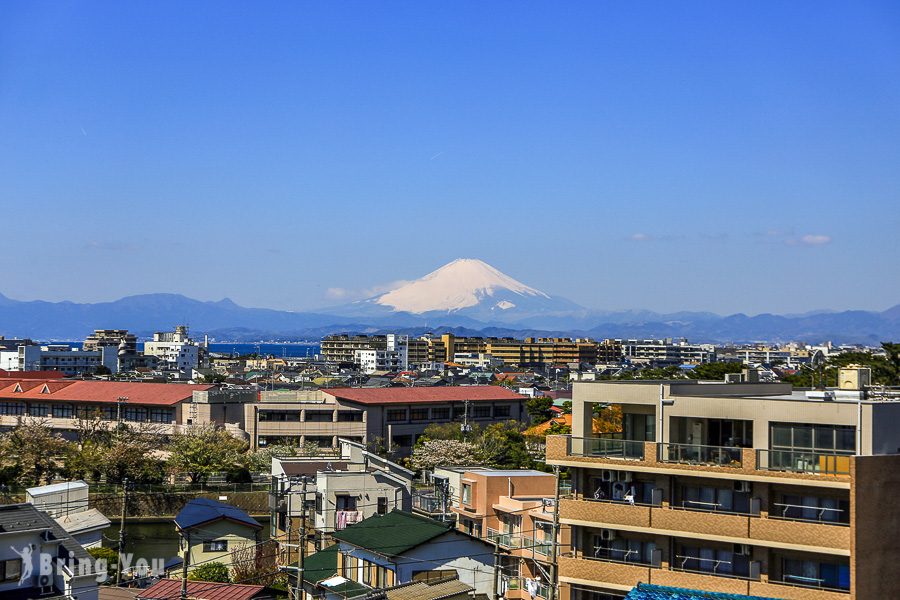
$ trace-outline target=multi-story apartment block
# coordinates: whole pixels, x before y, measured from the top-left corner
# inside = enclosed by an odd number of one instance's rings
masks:
[[[493,541],[506,551],[500,562],[500,569],[507,588],[506,599],[530,598],[529,586],[537,597],[548,598],[551,552],[553,541],[554,498],[556,489],[556,477],[552,474],[531,470],[480,469],[463,472],[452,510],[457,516],[457,528],[473,536]],[[560,541],[568,543],[568,535],[564,532]]]
[[[152,340],[144,343],[144,355],[149,356],[154,356],[158,358],[160,367],[171,371],[180,379],[189,379],[192,375],[194,369],[200,366],[201,358],[201,345],[189,338],[187,326],[177,326],[174,332],[155,332]]]
[[[867,370],[850,369],[840,377],[844,389],[803,392],[778,383],[644,382],[587,382],[574,384],[572,436],[548,436],[547,462],[570,468],[574,484],[573,496],[561,501],[560,518],[572,531],[571,543],[558,560],[562,600],[620,598],[639,582],[718,592],[801,600],[869,599],[895,597],[900,576],[900,549],[894,536],[900,535],[900,512],[894,507],[900,484],[900,402],[883,392],[876,396],[865,390]],[[625,431],[615,437],[591,434],[592,406],[597,403],[621,405]]]
[[[112,373],[117,373],[119,364],[117,346],[102,346],[94,350],[85,350],[62,344],[42,345],[29,344],[18,346],[15,351],[0,351],[0,363],[4,364],[7,370],[20,371],[55,371],[67,376],[91,375],[97,372],[100,367],[104,367]]]
[[[408,350],[408,337],[389,333],[386,337],[386,349],[359,349],[354,351],[354,362],[363,373],[370,374],[380,371],[396,372],[407,369],[409,365]]]
[[[656,340],[652,339],[640,339],[618,340],[622,346],[624,358],[634,362],[643,362],[659,366],[686,364],[698,364],[715,361],[715,348],[711,345],[701,345],[689,344],[685,338],[675,340],[671,339]]]
[[[103,330],[96,330],[86,337],[82,345],[82,350],[96,350],[104,346],[112,346],[123,349],[129,354],[133,355],[137,353],[137,340],[136,336],[123,329],[105,329]]]

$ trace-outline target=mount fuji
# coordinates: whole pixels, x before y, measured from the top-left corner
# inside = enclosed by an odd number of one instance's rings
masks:
[[[475,322],[511,324],[532,320],[540,320],[587,315],[586,309],[564,298],[555,297],[521,282],[478,259],[461,258],[447,264],[417,280],[406,283],[397,288],[370,298],[321,311],[346,317],[391,317],[419,322],[439,320],[443,323],[469,325]]]

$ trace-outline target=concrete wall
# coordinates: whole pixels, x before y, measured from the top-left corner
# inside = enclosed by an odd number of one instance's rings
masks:
[[[900,496],[900,455],[860,457],[852,462],[851,513],[851,524],[853,531],[851,542],[851,584],[855,590],[854,600],[873,600],[897,597],[900,586],[900,513],[896,504]]]

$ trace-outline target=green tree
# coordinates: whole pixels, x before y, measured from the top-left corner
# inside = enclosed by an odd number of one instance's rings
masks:
[[[226,583],[230,582],[229,568],[221,562],[207,562],[199,565],[189,572],[188,579],[198,581],[202,581],[222,583]]]
[[[192,483],[205,482],[211,474],[230,470],[239,462],[239,458],[247,450],[247,444],[224,430],[211,425],[191,426],[184,432],[176,435],[169,446],[170,454],[168,465],[170,472],[187,475]]]
[[[535,463],[528,450],[525,437],[519,423],[514,420],[501,423],[496,423],[486,426],[474,443],[480,461],[494,467],[505,468],[531,468]]]
[[[689,370],[686,374],[688,378],[693,379],[723,381],[726,374],[739,373],[746,367],[740,362],[712,362],[697,365],[694,369]]]
[[[17,483],[30,486],[39,485],[51,479],[62,467],[69,444],[58,434],[53,432],[47,420],[27,418],[20,421],[18,425],[0,437],[0,469],[13,476]]]
[[[533,424],[541,423],[549,419],[551,415],[550,409],[553,405],[553,400],[548,397],[537,397],[526,400],[525,406],[526,411],[529,415]]]

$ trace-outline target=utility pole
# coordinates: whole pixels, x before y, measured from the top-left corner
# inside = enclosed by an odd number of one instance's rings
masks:
[[[129,482],[128,478],[124,478],[122,482],[122,504],[120,516],[120,524],[118,544],[118,562],[116,576],[116,586],[120,585],[122,577],[122,568],[124,564],[125,534],[125,523],[127,510],[128,492],[128,488]]]
[[[559,526],[560,504],[560,469],[557,464],[554,468],[556,480],[555,490],[554,509],[551,552],[551,562],[550,566],[551,572],[551,579],[548,594],[548,600],[555,600],[558,595],[558,546]]]
[[[499,551],[499,536],[495,535],[493,540],[494,548],[493,554],[494,560],[493,569],[492,592],[492,596],[493,600],[499,600],[500,596],[499,591],[500,587],[499,582],[500,558]]]
[[[308,478],[303,475],[302,484],[302,501],[301,523],[299,539],[299,568],[297,574],[297,579],[295,593],[295,600],[303,600],[303,581],[305,565],[306,543],[306,538],[307,534],[306,529],[307,503],[307,490]]]
[[[182,534],[181,538],[185,545],[183,553],[183,559],[181,581],[180,600],[188,600],[188,572],[190,553],[190,534],[189,530],[186,534]]]

